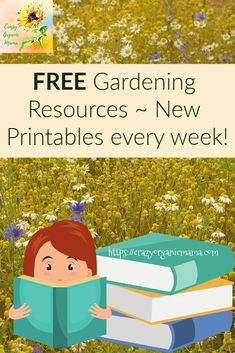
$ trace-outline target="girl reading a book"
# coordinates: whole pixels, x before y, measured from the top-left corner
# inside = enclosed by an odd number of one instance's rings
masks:
[[[86,226],[76,221],[65,220],[54,223],[52,226],[43,228],[36,232],[30,240],[27,246],[24,257],[24,275],[30,276],[40,280],[45,280],[52,283],[57,283],[81,280],[97,274],[96,253],[94,242],[90,232]],[[20,308],[11,307],[9,311],[9,317],[15,320],[29,316],[31,310],[27,304],[23,304]],[[97,318],[106,320],[111,317],[112,313],[109,307],[104,309],[95,304],[90,309],[91,315]]]

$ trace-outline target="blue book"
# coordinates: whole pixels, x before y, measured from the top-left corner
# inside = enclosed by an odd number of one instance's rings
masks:
[[[134,319],[116,312],[113,312],[112,316],[107,323],[107,334],[99,338],[99,339],[120,344],[124,344],[137,347],[169,353],[202,340],[230,329],[232,324],[232,311],[227,311],[223,312],[217,313],[181,320],[175,321],[169,323],[157,324],[154,325],[145,323],[139,320]]]
[[[99,275],[107,277],[109,283],[117,284],[169,294],[173,294],[208,281],[232,271],[234,264],[234,255],[230,247],[217,244],[173,236],[157,233],[141,236],[119,243],[113,244],[97,250],[97,266]]]
[[[85,280],[69,282],[62,284],[53,284],[27,276],[21,276],[14,279],[14,307],[18,308],[25,303],[32,309],[29,316],[23,319],[14,321],[14,334],[41,343],[58,348],[64,348],[89,339],[95,338],[106,333],[106,321],[94,318],[89,311],[89,308],[96,303],[102,307],[106,307],[106,279],[98,276],[89,277]]]

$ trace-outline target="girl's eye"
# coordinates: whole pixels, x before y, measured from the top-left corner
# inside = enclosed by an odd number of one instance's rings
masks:
[[[72,271],[74,267],[73,264],[69,264],[68,266],[68,270],[71,271]]]
[[[52,268],[52,265],[51,264],[47,264],[46,267],[46,268],[49,272]]]

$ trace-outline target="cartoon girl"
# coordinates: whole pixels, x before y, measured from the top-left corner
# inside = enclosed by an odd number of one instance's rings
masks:
[[[23,271],[24,275],[30,276],[40,280],[45,280],[52,283],[61,282],[65,282],[85,279],[87,277],[97,275],[96,252],[94,242],[90,232],[86,226],[76,221],[64,220],[54,223],[52,226],[41,229],[34,234],[30,240],[27,246],[24,257],[24,267]],[[11,307],[9,311],[9,317],[14,320],[22,319],[30,315],[31,308],[26,304],[18,308]],[[94,317],[105,320],[111,317],[112,313],[110,308],[103,309],[95,303],[89,310]]]

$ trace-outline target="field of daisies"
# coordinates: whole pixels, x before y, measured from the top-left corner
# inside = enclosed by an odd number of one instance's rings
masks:
[[[235,15],[235,0],[143,0],[55,0],[54,5],[54,54],[33,54],[29,55],[21,54],[0,54],[0,63],[83,63],[87,64],[106,63],[164,63],[234,63]]]
[[[24,339],[13,337],[12,322],[8,317],[8,311],[12,304],[13,296],[12,288],[13,276],[22,275],[23,255],[30,237],[40,228],[51,224],[57,220],[68,219],[79,220],[89,227],[97,247],[103,246],[153,232],[158,232],[223,244],[227,244],[235,250],[235,159],[162,159],[0,159],[0,327],[0,353],[8,352],[49,353],[57,352],[66,353],[74,352],[95,353],[147,353],[147,350],[107,343],[94,340],[65,349],[52,349]],[[217,336],[180,351],[186,353],[235,353],[235,343],[231,331]],[[231,272],[225,277],[235,281],[235,272]]]

